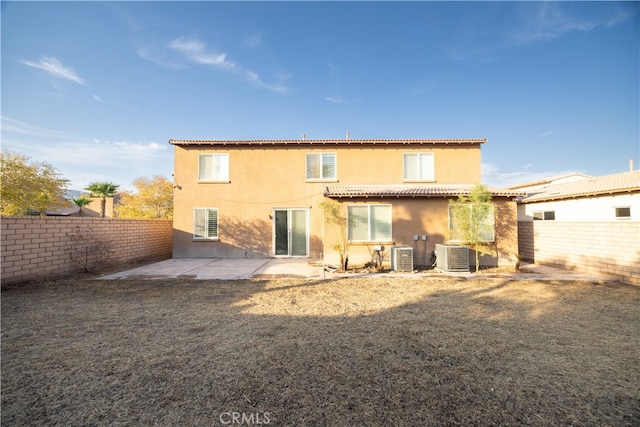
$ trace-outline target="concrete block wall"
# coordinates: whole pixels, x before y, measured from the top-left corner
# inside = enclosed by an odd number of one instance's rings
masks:
[[[0,223],[1,274],[0,278],[1,284],[7,284],[36,279],[41,279],[64,275],[83,270],[71,254],[74,243],[71,236],[80,232],[109,242],[113,253],[111,260],[114,264],[149,259],[170,258],[172,253],[172,242],[173,226],[171,220],[114,219],[104,218],[60,217],[43,218],[37,217],[1,217]]]
[[[595,272],[611,275],[629,283],[640,284],[640,221],[586,222],[559,221],[518,221],[519,252],[524,260],[541,264],[555,265],[586,272]]]

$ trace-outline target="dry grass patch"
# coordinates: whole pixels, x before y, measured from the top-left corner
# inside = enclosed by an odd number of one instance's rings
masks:
[[[219,425],[230,420],[230,412],[243,413],[255,422],[283,425],[640,425],[640,305],[640,288],[617,283],[505,281],[458,281],[373,277],[321,281],[295,280],[197,281],[193,280],[113,281],[71,279],[10,288],[2,292],[2,425],[69,425],[106,424],[145,425]]]

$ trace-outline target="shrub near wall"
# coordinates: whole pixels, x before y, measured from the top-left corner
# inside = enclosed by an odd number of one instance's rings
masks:
[[[584,222],[544,221],[519,221],[518,226],[520,256],[525,260],[541,264],[555,265],[587,272],[593,272],[611,275],[630,283],[640,284],[640,221]]]
[[[111,260],[115,263],[122,263],[147,259],[170,258],[172,253],[172,220],[111,219],[95,218],[69,217],[42,218],[37,217],[2,217],[0,221],[1,265],[0,283],[6,284],[35,279],[55,277],[84,270],[70,254],[73,243],[72,236],[80,231],[109,242],[113,252]]]

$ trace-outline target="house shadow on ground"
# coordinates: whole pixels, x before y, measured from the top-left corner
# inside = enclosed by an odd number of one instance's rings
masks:
[[[640,420],[640,408],[637,342],[639,288],[615,282],[603,285],[586,282],[541,282],[399,279],[377,277],[363,279],[198,281],[186,280],[57,282],[5,291],[2,300],[3,363],[2,368],[3,424],[36,423],[90,424],[110,421],[140,424],[218,424],[225,413],[251,414],[275,425],[456,425],[541,424],[636,425]]]

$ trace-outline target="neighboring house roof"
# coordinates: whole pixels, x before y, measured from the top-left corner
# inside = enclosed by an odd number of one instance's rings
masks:
[[[325,188],[324,195],[330,198],[352,198],[389,197],[406,198],[411,197],[415,198],[446,197],[454,197],[469,194],[475,185],[345,185],[339,186],[328,186]],[[520,197],[525,195],[524,192],[498,188],[487,187],[494,197]]]
[[[215,146],[262,146],[267,145],[278,146],[285,145],[296,146],[306,145],[310,146],[321,145],[437,145],[446,144],[444,145],[481,144],[487,142],[487,139],[308,139],[304,138],[295,140],[291,139],[282,139],[268,140],[264,139],[256,140],[176,140],[170,139],[169,143],[173,145],[184,146],[200,145]]]
[[[554,200],[615,194],[634,192],[640,192],[640,170],[633,171],[598,177],[592,177],[588,179],[560,184],[552,185],[541,189],[541,192],[533,193],[519,201],[525,203]]]
[[[544,187],[549,185],[553,185],[592,178],[594,177],[580,173],[569,173],[567,174],[559,175],[538,180],[514,185],[507,187],[507,188],[512,190],[521,189],[528,189],[534,187]]]
[[[45,215],[48,216],[70,216],[76,214],[78,214],[80,210],[78,207],[60,207],[54,210],[49,210],[45,211]]]

